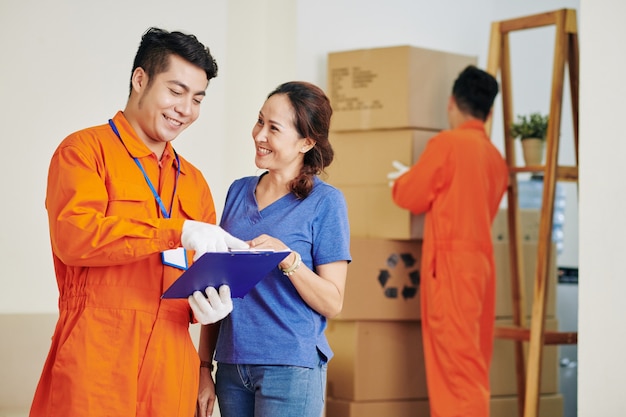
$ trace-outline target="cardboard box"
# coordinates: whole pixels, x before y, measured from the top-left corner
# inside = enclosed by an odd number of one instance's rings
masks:
[[[536,417],[563,417],[564,411],[564,400],[562,394],[552,394],[550,395],[541,395],[539,398],[539,411]],[[511,396],[507,397],[495,397],[490,399],[490,417],[514,417],[518,415],[518,400],[517,396]]]
[[[520,227],[520,236],[523,242],[537,242],[539,234],[540,218],[540,211],[537,209],[519,209]],[[509,240],[508,222],[507,217],[508,216],[507,209],[501,209],[497,214],[492,225],[492,240],[495,242],[508,242]]]
[[[513,306],[511,288],[511,282],[509,258],[509,246],[508,242],[493,242],[496,274],[496,318],[511,318],[513,315]],[[536,268],[538,245],[537,243],[525,242],[522,246],[523,253],[522,264],[524,272],[524,277],[523,281],[525,294],[524,307],[526,316],[530,317],[532,310]],[[556,288],[557,282],[556,249],[553,243],[552,250],[552,256],[550,266],[550,274],[547,282],[546,317],[554,317],[556,313]]]
[[[333,398],[326,398],[326,417],[385,417],[389,416],[398,417],[426,417],[430,415],[428,399],[415,400],[358,402]],[[550,395],[540,395],[539,400],[539,410],[538,417],[562,417],[564,412],[564,402],[562,394],[552,394]],[[491,397],[490,402],[490,417],[517,417],[517,397],[512,395],[507,397]]]
[[[391,401],[376,401],[358,402],[333,398],[326,398],[326,417],[425,417],[429,416],[429,411],[428,400],[413,400]]]
[[[408,166],[413,165],[422,153],[428,141],[436,132],[412,129],[382,131],[334,132],[330,138],[335,154],[334,162],[326,169],[328,176],[326,180],[331,184],[342,190],[347,202],[352,236],[394,239],[419,239],[423,237],[423,229],[424,215],[413,215],[408,211],[397,206],[393,201],[387,175],[394,170],[392,163],[395,159]]]
[[[329,139],[335,153],[333,163],[325,170],[328,174],[328,182],[336,186],[353,185],[390,185],[387,175],[396,169],[392,166],[392,161],[397,160],[407,166],[412,166],[423,152],[427,143],[437,132],[412,129],[395,130],[346,132],[332,132]]]
[[[328,54],[328,73],[327,92],[334,110],[331,125],[333,131],[367,130],[376,129],[411,128],[440,130],[448,127],[447,110],[447,103],[451,94],[453,83],[463,69],[470,64],[476,65],[477,59],[475,57],[409,46],[390,47],[334,52]]]
[[[366,238],[376,238],[401,240],[406,239],[422,239],[424,234],[424,215],[414,215],[408,210],[401,208],[394,203],[391,196],[391,190],[388,185],[352,186],[346,186],[337,187],[343,192],[347,205],[351,236]]]
[[[421,321],[340,321],[332,319],[325,333],[335,356],[329,361],[327,379],[328,396],[333,398],[354,401],[389,401],[422,399],[428,397],[421,327]],[[516,395],[517,391],[515,366],[514,341],[497,339],[494,343],[494,348],[490,373],[490,387],[492,396]],[[558,392],[558,346],[545,346],[543,351],[540,393],[549,394]],[[546,330],[556,330],[559,326],[555,319],[546,320]],[[508,325],[512,322],[497,320],[495,326]]]
[[[496,339],[494,343],[493,359],[490,371],[490,387],[492,396],[512,396],[517,394],[517,386],[515,362],[514,340]],[[551,394],[559,392],[559,381],[558,346],[554,345],[546,345],[543,347],[541,372],[540,391],[541,394]],[[554,319],[546,319],[545,324],[545,330],[558,330],[558,322]],[[512,325],[512,321],[508,320],[496,320],[496,326],[508,326]]]
[[[420,272],[422,240],[402,240],[363,238],[351,236],[351,252],[353,260],[348,269],[343,308],[335,320],[421,320],[420,299]],[[495,312],[496,318],[512,318],[513,312],[508,243],[496,242],[494,246],[494,256],[496,272],[496,308]],[[531,314],[532,308],[537,252],[537,243],[523,243],[524,261],[525,311],[528,318]],[[548,278],[548,287],[546,305],[546,317],[554,317],[556,313],[556,289],[557,281],[556,252],[553,247],[551,265],[551,273]]]
[[[341,321],[329,320],[326,335],[335,354],[328,364],[327,385],[328,397],[356,401],[382,401],[427,398],[420,322],[414,321],[401,322],[385,321]],[[326,410],[330,417],[330,409]]]
[[[421,316],[420,311],[420,296],[419,292],[421,252],[422,248],[421,241],[417,240],[406,241],[359,238],[351,237],[351,252],[353,259],[348,268],[343,308],[340,314],[332,320],[419,320]]]

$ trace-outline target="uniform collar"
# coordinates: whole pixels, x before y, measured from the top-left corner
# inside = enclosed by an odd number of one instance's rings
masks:
[[[139,159],[153,155],[153,153],[138,136],[135,131],[126,118],[122,111],[118,111],[113,118],[114,123],[119,132],[121,140],[131,157]],[[163,155],[162,160],[166,160],[170,156],[174,160],[174,150],[170,142],[167,142]],[[181,165],[181,173],[183,172],[183,168]]]
[[[460,129],[469,129],[485,131],[485,125],[483,121],[479,119],[470,119],[460,124],[457,128]]]

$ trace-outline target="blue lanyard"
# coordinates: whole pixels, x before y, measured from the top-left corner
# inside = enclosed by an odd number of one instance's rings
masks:
[[[174,200],[176,193],[178,180],[180,173],[180,161],[178,155],[174,150],[174,154],[177,162],[177,171],[175,183],[169,212],[165,207],[160,196],[156,190],[144,169],[138,159],[134,157],[132,158],[141,171],[142,172],[147,183],[152,192],[155,199],[159,205],[164,218],[170,218]],[[119,139],[121,140],[120,134],[113,121],[109,118],[109,124],[112,129]]]

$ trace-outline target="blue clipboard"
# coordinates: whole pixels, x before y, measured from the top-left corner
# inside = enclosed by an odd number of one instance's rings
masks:
[[[238,251],[236,252],[210,252],[204,254],[199,258],[163,293],[162,298],[186,298],[197,290],[203,291],[209,286],[217,288],[224,284],[229,285],[232,297],[242,298],[288,255],[291,251]]]

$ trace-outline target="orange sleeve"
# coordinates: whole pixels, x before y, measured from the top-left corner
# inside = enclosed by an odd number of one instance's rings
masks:
[[[151,213],[149,205],[154,205],[154,200],[150,191],[130,184],[114,187],[107,185],[104,176],[104,160],[97,154],[71,144],[62,146],[54,153],[49,169],[46,207],[48,211],[51,243],[55,254],[67,265],[82,266],[102,266],[135,262],[138,258],[180,246],[180,236],[184,219],[147,218],[146,214]],[[107,170],[118,170],[119,178],[123,178],[126,165],[115,161],[107,161]]]
[[[392,197],[394,201],[398,206],[409,210],[415,214],[420,214],[430,210],[432,203],[439,192],[449,181],[449,174],[446,169],[446,162],[451,152],[443,139],[444,132],[440,134],[430,139],[424,151],[417,161],[406,173],[401,176],[394,182],[392,190]]]

